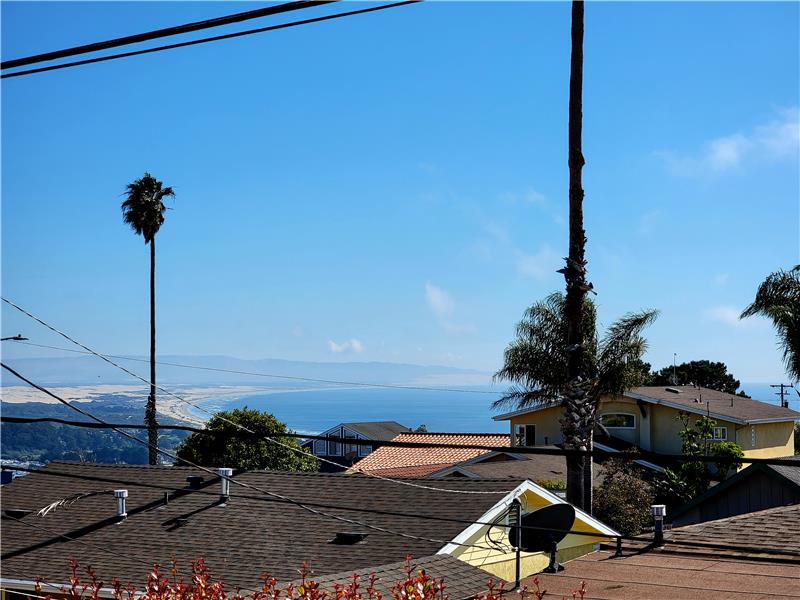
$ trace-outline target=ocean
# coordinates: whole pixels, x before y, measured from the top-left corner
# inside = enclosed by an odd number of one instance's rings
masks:
[[[499,396],[498,388],[480,387],[464,387],[462,392],[395,389],[332,389],[254,394],[232,399],[228,398],[202,402],[205,409],[212,410],[228,410],[244,407],[270,412],[292,429],[301,433],[318,433],[341,422],[376,421],[393,420],[411,428],[424,424],[428,431],[463,432],[506,432],[508,423],[492,421],[492,416],[504,411],[491,410],[491,402]],[[777,404],[778,400],[768,383],[745,383],[741,387],[755,399]],[[791,390],[790,407],[796,410],[800,409],[797,394]],[[192,410],[199,418],[206,418],[207,414]]]

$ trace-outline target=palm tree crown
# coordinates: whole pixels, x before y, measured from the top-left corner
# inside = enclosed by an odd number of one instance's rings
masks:
[[[142,235],[146,244],[152,242],[154,238],[164,221],[164,213],[166,207],[162,199],[175,196],[173,189],[169,187],[164,188],[163,183],[146,172],[143,177],[128,184],[126,190],[126,199],[122,204],[123,219],[133,230],[137,235]]]
[[[754,300],[741,314],[740,318],[744,318],[759,315],[771,320],[777,332],[778,338],[778,344],[782,351],[787,374],[796,381],[800,381],[800,264],[788,271],[780,270],[771,274],[763,281],[759,287]]]
[[[568,363],[570,351],[567,340],[568,321],[565,316],[566,300],[564,294],[556,292],[530,307],[517,327],[516,338],[505,350],[504,365],[495,375],[495,380],[511,381],[514,385],[492,406],[499,407],[525,408],[548,403],[560,403],[569,388]],[[635,366],[646,350],[647,343],[641,332],[658,316],[658,311],[646,310],[625,315],[610,326],[602,339],[598,338],[596,327],[596,307],[588,297],[583,303],[585,367],[589,401],[594,403],[604,394],[619,393],[640,383],[641,371]]]

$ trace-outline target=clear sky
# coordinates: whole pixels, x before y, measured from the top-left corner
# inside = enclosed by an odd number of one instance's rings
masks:
[[[100,351],[141,354],[148,352],[148,258],[144,242],[123,225],[119,207],[125,185],[148,170],[178,193],[157,240],[159,353],[315,360],[393,361],[496,369],[520,315],[530,303],[563,286],[558,260],[566,253],[569,4],[558,2],[429,2],[371,14],[177,50],[2,81],[2,292]],[[584,127],[587,255],[603,323],[635,308],[659,308],[662,316],[648,332],[653,365],[703,358],[724,361],[744,382],[785,379],[769,324],[735,319],[768,272],[798,263],[798,76],[798,3],[591,3],[586,7]],[[254,8],[251,3],[68,3],[2,3],[2,57],[17,57]],[[45,343],[59,341],[4,307],[1,332]],[[44,356],[46,352],[5,343],[7,356]],[[345,3],[302,11],[305,17],[366,5]]]

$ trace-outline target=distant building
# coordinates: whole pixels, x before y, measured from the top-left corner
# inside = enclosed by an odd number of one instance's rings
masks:
[[[371,445],[361,445],[344,443],[334,440],[320,440],[310,439],[302,442],[302,447],[309,449],[313,454],[326,460],[320,461],[320,472],[332,472],[344,470],[358,460],[369,455],[375,448]],[[393,439],[398,433],[411,431],[408,427],[394,421],[378,421],[374,422],[361,422],[341,423],[322,432],[320,436],[326,437],[359,440],[376,440],[387,441]],[[338,463],[339,467],[332,465],[327,461]]]
[[[681,453],[681,440],[679,434],[683,427],[682,417],[695,419],[702,415],[711,417],[718,422],[712,433],[714,441],[734,441],[742,447],[745,457],[775,458],[790,455],[794,452],[794,421],[800,418],[800,413],[771,404],[705,388],[690,386],[658,387],[659,386],[633,388],[620,395],[602,397],[598,413],[598,426],[611,437],[636,446],[647,452],[671,454]],[[494,416],[495,421],[508,421],[513,446],[536,446],[562,443],[560,419],[563,409],[557,404],[546,404]]]

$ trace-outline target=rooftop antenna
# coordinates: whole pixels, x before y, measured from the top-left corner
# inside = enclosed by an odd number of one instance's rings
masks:
[[[781,403],[781,407],[788,408],[788,401],[785,397],[788,389],[792,389],[794,387],[789,384],[784,384],[770,384],[770,387],[775,388],[780,388],[776,395],[780,396]]]
[[[678,381],[676,373],[676,360],[677,354],[673,352],[673,370],[672,379],[671,381],[672,385],[678,385]]]

